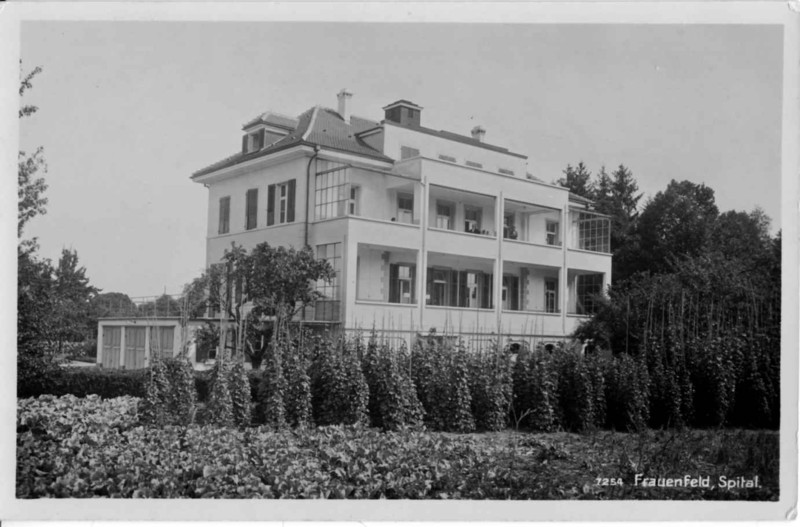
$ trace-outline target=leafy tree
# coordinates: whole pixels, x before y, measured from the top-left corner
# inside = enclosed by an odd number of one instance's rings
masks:
[[[556,181],[557,184],[567,188],[572,192],[583,197],[591,199],[593,194],[591,180],[591,174],[581,160],[575,168],[568,164],[566,168],[563,172],[564,176]]]
[[[90,304],[90,312],[94,321],[100,318],[123,316],[133,316],[136,311],[136,306],[129,296],[123,293],[117,292],[110,292],[106,293],[100,293],[92,297]]]
[[[40,173],[46,173],[47,168],[43,153],[43,147],[39,147],[32,155],[20,150],[18,157],[18,236],[21,237],[25,224],[35,216],[46,212],[47,199],[43,195],[47,187],[44,178],[35,176]],[[28,90],[32,88],[32,79],[42,71],[41,67],[37,67],[22,78],[19,90],[20,97]],[[38,107],[31,105],[25,105],[18,110],[20,119],[31,115],[37,111]]]
[[[53,270],[54,283],[53,281],[51,324],[53,324],[53,338],[57,353],[62,353],[66,342],[82,341],[92,331],[92,319],[90,315],[90,300],[99,290],[89,284],[89,280],[86,276],[86,268],[79,265],[77,251],[64,249],[57,265]]]
[[[609,177],[603,166],[598,176],[598,180],[594,185],[594,198],[596,205],[596,210],[611,217],[611,228],[610,239],[613,256],[612,267],[612,282],[627,278],[635,266],[639,250],[639,240],[636,229],[639,216],[638,209],[638,204],[642,196],[638,191],[638,186],[630,170],[625,165],[620,165]]]
[[[637,229],[641,244],[641,253],[634,270],[648,270],[652,272],[666,272],[675,259],[687,256],[696,256],[702,252],[708,241],[712,227],[718,215],[718,211],[714,198],[714,190],[706,186],[686,181],[679,182],[672,180],[664,191],[658,193],[646,205],[640,216]]]
[[[320,297],[314,283],[321,280],[330,281],[333,277],[333,270],[328,262],[317,259],[309,247],[298,250],[293,248],[273,247],[264,241],[249,252],[234,243],[225,253],[221,264],[211,266],[205,273],[188,287],[185,294],[195,299],[202,298],[203,302],[193,302],[193,310],[199,310],[201,306],[221,311],[228,320],[234,320],[234,353],[242,349],[259,364],[263,360],[272,340],[280,337],[286,322],[292,319],[300,310]]]

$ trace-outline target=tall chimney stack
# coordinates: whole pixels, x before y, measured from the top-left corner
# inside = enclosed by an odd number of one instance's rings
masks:
[[[342,89],[337,95],[338,101],[338,112],[345,122],[349,123],[350,119],[350,110],[348,100],[352,97],[352,93],[348,92],[346,89]]]
[[[485,137],[486,131],[482,126],[479,125],[474,127],[471,131],[472,138],[480,142],[483,142]]]

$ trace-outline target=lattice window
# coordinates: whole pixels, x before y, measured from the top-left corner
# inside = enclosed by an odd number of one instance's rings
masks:
[[[334,276],[330,281],[318,280],[316,284],[316,290],[322,294],[322,298],[315,303],[315,320],[335,321],[339,320],[341,294],[340,285],[340,280],[342,268],[341,242],[317,245],[317,258],[321,260],[326,260],[330,264],[334,271]]]
[[[577,222],[578,244],[577,248],[584,250],[597,252],[610,253],[610,221],[608,218],[587,213],[580,213]]]
[[[315,219],[320,220],[345,216],[348,210],[348,205],[350,198],[349,171],[345,168],[328,171],[316,175],[315,196]]]

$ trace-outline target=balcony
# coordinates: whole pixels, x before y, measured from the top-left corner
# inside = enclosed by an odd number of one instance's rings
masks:
[[[495,219],[495,201],[494,197],[439,186],[431,185],[429,195],[429,228],[463,233],[478,236],[495,238],[497,234]]]
[[[560,248],[562,243],[561,211],[558,209],[506,199],[504,203],[504,222],[503,235],[506,240],[515,241]]]
[[[569,214],[570,222],[570,231],[569,249],[606,254],[611,254],[610,241],[610,217],[601,214],[585,211],[571,210]]]
[[[345,166],[332,167],[315,174],[314,195],[314,220],[319,221],[348,216],[413,225],[420,225],[420,209],[421,187],[417,181],[410,177],[381,171]]]

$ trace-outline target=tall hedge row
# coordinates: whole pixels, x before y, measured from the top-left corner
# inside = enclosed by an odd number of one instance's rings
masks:
[[[774,428],[778,406],[773,370],[779,366],[744,339],[686,340],[694,349],[690,356],[661,338],[647,343],[647,354],[610,356],[586,355],[561,348],[510,351],[493,346],[476,351],[433,337],[420,339],[411,350],[359,338],[336,341],[307,337],[273,342],[261,371],[246,371],[242,362],[228,360],[207,372],[192,372],[188,361],[177,359],[158,361],[146,370],[122,371],[49,369],[43,377],[17,387],[21,397],[71,394],[82,397],[93,393],[108,398],[131,394],[144,399],[142,415],[154,424],[185,423],[197,419],[202,422],[241,427],[263,423],[275,428],[361,424],[391,430],[424,425],[433,430],[459,432],[500,430],[508,427],[540,431],[564,430],[578,432],[599,429],[632,431],[650,427],[729,427]]]

